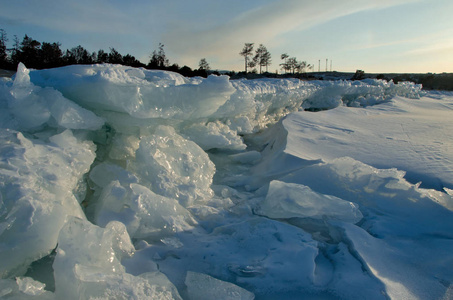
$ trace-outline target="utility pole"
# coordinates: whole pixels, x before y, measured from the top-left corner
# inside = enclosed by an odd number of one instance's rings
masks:
[[[328,60],[326,57],[326,69],[325,69],[327,73],[328,69]]]
[[[320,72],[320,60],[318,60],[318,72]]]
[[[332,58],[330,61],[330,72],[332,72]]]

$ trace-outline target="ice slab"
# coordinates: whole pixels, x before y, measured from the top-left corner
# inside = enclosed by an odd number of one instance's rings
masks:
[[[103,298],[128,299],[132,297],[138,299],[148,298],[171,299],[181,299],[175,287],[164,275],[157,271],[153,273],[144,273],[139,276],[134,276],[125,272],[125,268],[121,263],[122,259],[131,256],[135,250],[124,225],[119,222],[109,222],[104,229],[94,225],[84,220],[76,218],[70,218],[61,230],[58,242],[57,254],[53,266],[55,273],[55,295],[59,298],[68,297],[78,299]]]
[[[450,292],[451,286],[451,280],[453,273],[448,266],[453,262],[447,252],[453,245],[452,239],[429,239],[424,241],[403,239],[399,240],[387,240],[374,237],[370,235],[363,229],[349,224],[343,224],[347,238],[351,241],[353,249],[359,254],[364,263],[371,273],[379,279],[385,286],[386,292],[389,297],[393,299],[424,299],[428,298],[445,299]],[[432,249],[436,249],[436,254],[434,258]]]
[[[163,238],[179,232],[192,230],[196,222],[189,212],[179,204],[177,200],[165,197],[154,193],[147,188],[139,184],[133,183],[123,186],[117,180],[112,182],[103,189],[97,204],[95,214],[95,221],[97,225],[104,226],[114,220],[119,221],[126,225],[127,230],[131,237],[138,238]]]
[[[139,147],[136,152],[136,160],[130,164],[130,169],[136,172],[144,180],[150,184],[154,192],[167,197],[177,199],[183,207],[187,207],[197,202],[203,202],[212,197],[212,191],[210,187],[215,170],[215,166],[210,160],[208,155],[195,143],[180,136],[172,127],[166,126],[159,126],[153,135],[142,138]]]
[[[187,291],[189,299],[206,300],[217,298],[223,299],[234,300],[238,299],[245,300],[252,300],[255,298],[253,293],[250,292],[229,282],[222,281],[205,274],[194,272],[189,271],[186,276],[185,283],[187,287]]]
[[[453,213],[440,202],[437,198],[452,197],[437,191],[423,189],[406,181],[403,172],[396,169],[377,169],[348,157],[331,160],[332,162],[309,166],[280,179],[285,182],[302,184],[309,186],[317,193],[328,194],[345,199],[353,199],[360,207],[361,212],[365,215],[375,214],[380,217],[373,218],[369,216],[366,223],[360,226],[366,226],[371,234],[382,237],[395,235],[415,238],[421,234],[429,235],[435,233],[448,236],[453,223],[449,216]],[[439,218],[443,222],[434,222]]]
[[[51,88],[42,88],[30,82],[29,70],[22,64],[20,64],[17,71],[12,87],[10,89],[11,96],[8,100],[8,107],[14,118],[9,125],[5,124],[3,126],[14,127],[26,130],[34,130],[46,124],[53,127],[61,127],[69,129],[82,129],[97,130],[104,124],[104,120],[96,115],[92,112],[81,107],[75,103],[63,97],[61,93]]]
[[[204,150],[208,150],[216,148],[221,149],[240,150],[244,150],[246,147],[241,138],[236,131],[231,130],[228,126],[218,121],[216,122],[210,122],[206,124],[194,124],[184,129],[183,133],[200,146]]]
[[[102,188],[106,187],[113,181],[117,180],[124,184],[136,183],[139,181],[138,177],[134,174],[125,170],[125,169],[121,167],[116,164],[104,162],[93,167],[89,174],[89,178],[98,186]]]
[[[309,218],[327,220],[331,219],[345,222],[356,223],[362,219],[362,214],[359,209],[357,204],[341,199],[337,197],[324,194],[316,193],[307,186],[274,180],[270,183],[269,190],[264,201],[260,202],[256,212],[267,217],[279,219],[297,218]]]
[[[45,285],[29,277],[18,277],[15,279],[0,279],[0,297],[3,299],[25,299],[48,300],[56,300],[55,295],[51,292],[44,290]]]
[[[452,272],[446,266],[451,264],[451,257],[447,252],[451,247],[452,212],[437,198],[449,197],[441,192],[423,189],[406,181],[403,172],[393,169],[377,169],[349,158],[338,158],[331,162],[311,166],[283,177],[282,181],[304,184],[321,193],[326,193],[347,199],[354,199],[359,204],[364,217],[358,227],[345,222],[333,222],[334,226],[340,227],[344,233],[343,241],[351,246],[352,253],[357,253],[360,260],[368,269],[368,273],[377,278],[384,285],[387,296],[395,298],[423,299],[432,295],[441,298],[448,294]]]
[[[302,293],[306,291],[313,291],[312,287],[316,265],[314,260],[318,254],[317,242],[312,239],[310,235],[300,228],[280,222],[262,217],[253,216],[230,223],[228,219],[223,218],[224,225],[217,226],[210,234],[185,233],[177,235],[182,246],[178,248],[155,245],[138,251],[141,257],[156,257],[161,271],[167,274],[177,283],[179,277],[182,285],[184,281],[180,274],[181,270],[207,274],[223,281],[228,281],[247,289],[257,295],[285,293],[289,291]],[[175,273],[175,267],[179,270]]]
[[[95,146],[90,142],[77,140],[69,130],[50,138],[51,143],[45,144],[37,140],[27,139],[22,133],[9,130],[0,129],[0,155],[1,159],[0,170],[0,213],[0,255],[10,258],[1,260],[0,265],[0,273],[3,278],[14,275],[23,275],[31,262],[50,253],[56,246],[59,229],[63,226],[66,216],[71,215],[84,218],[84,214],[74,192],[83,189],[82,177],[89,169],[95,157]]]
[[[193,84],[187,79],[176,73],[139,69],[121,66],[98,65],[90,66],[71,66],[64,68],[44,70],[32,74],[32,81],[39,85],[52,87],[62,92],[64,96],[83,106],[91,109],[111,111],[127,114],[136,118],[172,118],[184,120],[209,116],[225,103],[229,96],[234,90],[226,76],[211,76],[205,80]]]

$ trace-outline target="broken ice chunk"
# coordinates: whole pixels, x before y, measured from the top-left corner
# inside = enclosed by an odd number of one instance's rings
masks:
[[[21,128],[27,130],[36,128],[42,125],[49,120],[51,114],[47,106],[46,99],[40,96],[39,93],[40,88],[35,86],[30,82],[29,71],[21,62],[18,67],[10,94],[12,96],[9,100],[8,106]]]
[[[213,193],[210,186],[211,186],[215,170],[215,166],[210,160],[208,154],[201,149],[198,145],[191,141],[185,139],[177,133],[172,127],[166,126],[159,126],[154,135],[146,137],[141,140],[139,148],[136,153],[136,162],[131,162],[130,167],[140,175],[141,179],[149,182],[152,186],[152,190],[158,194],[171,198],[178,199],[179,203],[185,207],[192,205],[197,202],[202,203],[212,198]]]
[[[11,91],[11,93],[16,99],[21,98],[27,97],[29,95],[33,92],[34,85],[30,82],[30,70],[26,68],[26,67],[23,63],[19,63],[18,66],[17,71],[14,77],[13,88]]]
[[[53,266],[54,270],[56,287],[55,291],[57,299],[67,298],[74,299],[181,299],[175,287],[164,274],[157,272],[146,273],[136,276],[126,273],[124,267],[121,263],[122,258],[131,256],[135,250],[133,246],[123,224],[118,222],[111,222],[104,228],[96,226],[87,221],[71,217],[61,231],[58,241],[57,253]]]
[[[99,204],[96,208],[95,218],[97,225],[104,226],[109,222],[115,220],[125,224],[130,235],[135,238],[158,237],[165,237],[176,232],[180,232],[192,229],[196,222],[188,211],[179,204],[177,200],[169,198],[156,194],[144,186],[134,183],[127,183],[122,185],[119,181],[112,181],[109,185],[104,188],[99,199]]]
[[[234,300],[238,299],[245,300],[249,299],[251,300],[255,298],[254,294],[234,284],[217,279],[205,274],[188,271],[186,277],[185,282],[187,289],[189,299],[194,300],[200,300],[223,299]]]
[[[49,300],[54,300],[56,299],[53,293],[45,290],[45,284],[44,284],[29,277],[18,277],[15,279],[10,278],[8,279],[0,279],[0,299],[26,299]]]
[[[112,182],[112,181],[117,180],[124,184],[129,183],[137,183],[138,179],[135,175],[129,172],[117,165],[105,162],[103,162],[92,169],[89,176],[92,181],[97,185],[104,188]]]
[[[104,120],[91,111],[85,109],[64,97],[60,92],[50,88],[41,89],[40,96],[46,99],[50,108],[50,112],[52,116],[56,121],[59,126],[70,129],[80,129],[97,130],[101,128],[104,123]]]
[[[8,106],[17,121],[21,129],[35,129],[47,122],[51,126],[58,126],[70,129],[81,129],[98,130],[104,124],[104,120],[92,112],[82,107],[66,98],[58,91],[49,87],[44,88],[37,86],[30,82],[29,70],[23,64],[19,64],[13,85],[10,91],[11,96],[9,100]]]
[[[363,216],[358,208],[358,205],[352,202],[346,201],[337,197],[318,193],[312,190],[307,186],[299,184],[287,183],[275,180],[270,183],[268,194],[265,199],[259,206],[256,212],[262,215],[272,218],[279,218],[284,219],[297,217],[302,218],[325,219],[332,219],[346,222],[355,223],[361,220]]]
[[[236,154],[230,155],[229,154],[229,158],[230,158],[235,162],[243,164],[253,164],[257,162],[261,159],[261,153],[257,151],[255,151],[251,150],[253,151],[244,152]]]
[[[46,285],[40,282],[36,281],[29,277],[16,277],[16,282],[19,288],[19,290],[25,294],[33,296],[37,296],[42,294],[46,291],[44,289]]]
[[[244,150],[246,147],[241,138],[236,131],[232,130],[226,125],[219,121],[214,122],[210,122],[206,124],[201,123],[199,124],[194,124],[187,128],[183,131],[185,135],[200,146],[203,150],[207,150],[216,148],[221,149]]]
[[[0,233],[0,257],[8,259],[0,259],[0,273],[3,278],[24,275],[30,263],[49,254],[56,247],[58,234],[65,221],[66,216],[73,215],[81,218],[85,216],[73,192],[81,186],[81,179],[88,170],[95,157],[94,146],[91,142],[82,142],[76,139],[69,130],[50,137],[50,144],[45,144],[40,141],[26,138],[23,134],[10,130],[0,129],[0,157],[8,158],[0,164]]]

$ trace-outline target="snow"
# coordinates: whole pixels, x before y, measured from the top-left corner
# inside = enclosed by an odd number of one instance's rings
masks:
[[[0,260],[0,297],[7,299],[62,299],[248,299],[450,299],[453,292],[453,179],[452,93],[436,91],[424,92],[419,85],[367,79],[362,81],[302,81],[294,79],[229,80],[228,76],[211,76],[207,78],[186,78],[176,73],[113,65],[82,65],[45,70],[29,70],[21,63],[14,78],[0,79],[0,256],[7,259]]]
[[[411,99],[395,96],[393,101],[370,107],[353,109],[343,106],[334,109],[313,114],[302,112],[294,113],[283,121],[285,129],[289,132],[288,141],[288,153],[306,159],[321,159],[328,161],[334,158],[349,156],[367,164],[383,169],[395,167],[400,170],[404,170],[408,179],[414,183],[421,181],[424,187],[440,189],[453,187],[453,152],[449,151],[453,137],[453,125],[450,121],[453,107],[450,99],[438,99],[427,97],[420,99]]]

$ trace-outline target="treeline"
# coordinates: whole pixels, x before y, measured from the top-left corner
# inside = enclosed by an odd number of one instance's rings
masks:
[[[244,48],[238,53],[242,56],[244,56],[245,62],[245,74],[249,73],[258,73],[257,66],[259,69],[259,74],[263,74],[262,73],[263,68],[266,68],[266,73],[268,73],[268,67],[272,62],[271,58],[271,54],[263,44],[260,44],[258,48],[253,53],[254,47],[254,43],[245,43]],[[305,61],[300,61],[295,57],[291,57],[285,53],[281,55],[281,58],[284,62],[280,64],[281,70],[287,74],[291,74],[295,75],[304,73],[308,70],[313,70],[313,65],[309,64]]]
[[[169,61],[165,53],[163,44],[159,44],[159,48],[151,54],[149,64],[144,64],[130,54],[122,55],[115,48],[111,47],[108,52],[101,49],[96,52],[90,52],[80,45],[67,50],[63,51],[59,42],[40,42],[26,35],[25,35],[21,42],[14,36],[12,48],[7,48],[8,39],[5,30],[0,29],[0,69],[15,70],[19,62],[23,63],[29,68],[39,69],[52,68],[76,64],[100,64],[105,63],[118,64],[135,67],[142,67],[150,69],[156,69],[167,70],[177,72],[185,76],[198,76],[207,77],[210,67],[205,58],[200,59],[199,68],[194,70],[187,66],[180,67],[175,63],[170,65]]]
[[[158,49],[154,50],[150,56],[148,64],[143,63],[130,54],[122,55],[113,47],[109,48],[109,53],[102,49],[95,52],[90,52],[81,45],[62,51],[60,42],[40,42],[26,35],[20,42],[17,36],[14,36],[12,48],[7,48],[7,43],[8,39],[5,30],[0,29],[0,69],[15,70],[19,62],[24,63],[28,68],[41,69],[58,67],[77,64],[100,64],[104,63],[119,64],[135,67],[142,67],[150,69],[157,69],[173,71],[189,77],[196,76],[207,77],[208,74],[219,74],[216,72],[211,72],[209,64],[204,57],[200,60],[198,69],[192,69],[187,66],[179,67],[177,63],[170,64],[169,60],[165,54],[164,45],[160,43]],[[231,76],[247,76],[247,74],[260,74],[265,73],[264,76],[276,76],[279,72],[271,73],[267,71],[272,62],[271,54],[263,44],[260,44],[258,48],[254,51],[254,43],[245,43],[244,47],[239,54],[245,58],[245,71],[237,74],[233,71],[226,73]],[[306,73],[307,70],[313,70],[313,65],[308,64],[304,61],[300,61],[284,53],[280,58],[284,61],[279,64],[282,70],[285,75],[292,75],[296,77]]]

